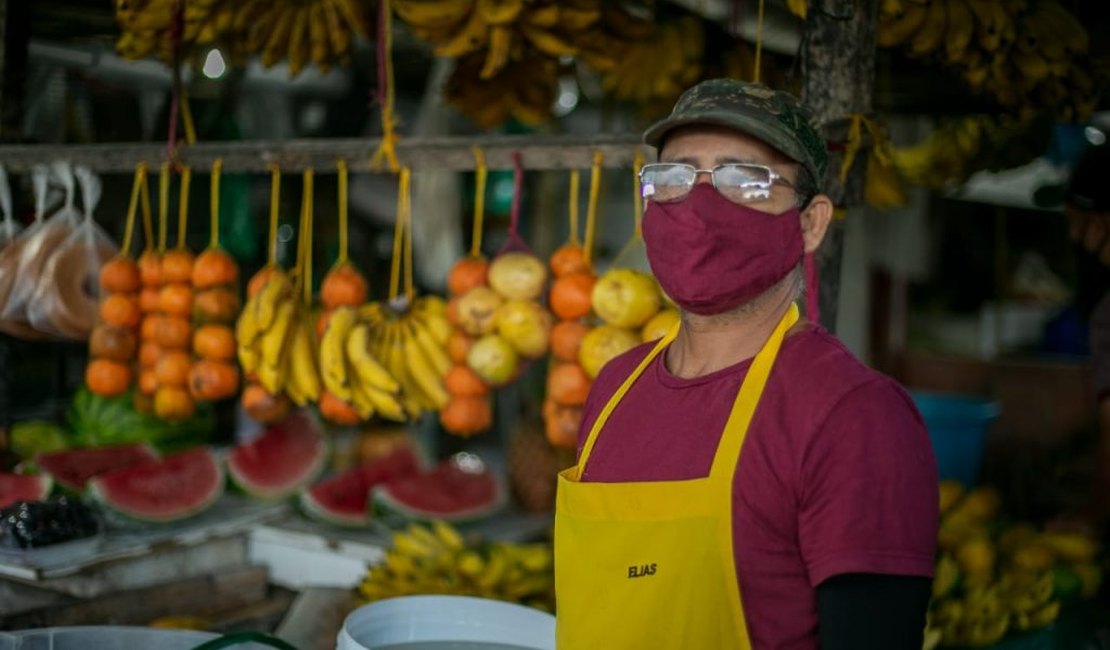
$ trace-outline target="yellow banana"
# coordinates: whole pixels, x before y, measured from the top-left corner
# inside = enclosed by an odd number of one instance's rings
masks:
[[[339,59],[346,57],[350,49],[351,35],[347,28],[343,26],[339,13],[332,2],[323,2],[322,10],[326,26],[331,52]]]
[[[347,307],[340,307],[332,313],[320,343],[320,368],[323,386],[336,397],[348,402],[352,400],[345,345],[348,335],[356,320],[354,309]]]
[[[365,36],[366,31],[365,22],[358,4],[352,0],[329,0],[337,9],[352,33]]]
[[[351,404],[355,411],[363,421],[369,420],[375,413],[375,409],[372,400],[368,394],[366,387],[361,383],[355,375],[351,375],[349,384],[351,395]]]
[[[927,7],[912,2],[906,4],[903,13],[889,21],[880,21],[877,33],[877,44],[882,47],[892,47],[900,45],[916,33],[923,23],[927,12]]]
[[[539,28],[546,29],[556,27],[560,21],[560,7],[555,3],[549,3],[536,8],[529,9],[526,16],[525,20],[528,24]]]
[[[445,377],[451,367],[452,363],[443,346],[435,338],[420,320],[411,317],[408,322],[415,340],[439,377]]]
[[[946,31],[948,14],[947,10],[948,6],[944,0],[933,0],[928,6],[924,21],[910,42],[909,51],[910,55],[916,57],[923,57],[932,53],[938,49],[944,41]]]
[[[432,525],[433,533],[444,547],[451,551],[456,551],[461,550],[464,546],[464,541],[460,533],[453,527],[449,524],[440,520],[433,520]]]
[[[807,18],[808,5],[807,0],[787,0],[786,4],[790,12],[803,20]]]
[[[440,29],[449,28],[458,24],[468,17],[474,9],[475,0],[393,0],[392,5],[400,18],[411,26],[421,28]]]
[[[396,422],[405,422],[408,418],[406,411],[404,406],[398,398],[396,393],[388,393],[371,386],[362,385],[365,396],[369,399],[378,415],[386,419]]]
[[[525,37],[540,51],[553,57],[573,56],[577,55],[578,49],[573,43],[562,38],[551,32],[524,25],[520,28]]]
[[[512,45],[513,32],[509,26],[497,25],[491,31],[489,48],[487,52],[484,65],[480,75],[483,80],[492,78],[503,69],[508,61]]]
[[[276,22],[265,43],[260,61],[264,67],[269,68],[283,58],[288,49],[288,41],[295,22],[296,12],[293,7],[278,3],[273,9],[278,15]]]
[[[278,305],[285,299],[291,289],[288,279],[282,272],[277,271],[266,283],[254,299],[254,315],[258,334],[267,331],[273,324]],[[253,338],[248,338],[247,341],[253,341]]]
[[[303,406],[309,402],[314,402],[318,400],[321,392],[321,381],[313,344],[313,335],[308,318],[302,318],[295,332],[290,351],[290,366],[288,384],[297,392],[301,399],[299,400],[290,395],[299,406]]]
[[[370,327],[364,323],[358,323],[351,328],[345,343],[347,359],[351,367],[361,383],[387,393],[396,393],[401,389],[399,384],[370,352]]]
[[[966,0],[948,0],[948,21],[945,45],[945,53],[950,63],[956,63],[963,60],[968,46],[975,32],[975,20],[968,5]]]
[[[483,21],[491,25],[508,25],[514,22],[524,8],[524,0],[477,0],[476,12]]]
[[[571,32],[580,32],[588,29],[597,23],[601,15],[601,9],[596,2],[578,5],[568,4],[560,7],[558,24],[561,30]]]
[[[457,58],[483,48],[489,42],[489,26],[481,17],[478,12],[473,12],[461,29],[454,33],[450,40],[437,44],[434,50],[436,56],[448,58]]]
[[[310,7],[304,6],[293,10],[294,16],[287,51],[287,63],[290,78],[296,77],[302,70],[311,57],[310,13]]]
[[[329,56],[331,51],[325,12],[323,3],[316,3],[309,9],[309,25],[310,55],[313,62],[322,72],[330,68],[331,62]]]
[[[1008,28],[1012,28],[1013,19],[1006,12],[999,0],[966,0],[976,20],[976,29],[979,45],[989,52],[993,52],[999,48],[1004,34]]]
[[[438,374],[425,352],[411,332],[404,340],[404,352],[412,379],[430,404],[437,410],[444,408],[450,400],[450,396],[444,387],[442,375]]]
[[[263,334],[258,346],[259,360],[257,371],[260,383],[269,392],[275,395],[283,391],[287,374],[285,358],[289,335],[292,327],[295,315],[295,303],[291,301],[284,301],[279,307],[272,327]]]

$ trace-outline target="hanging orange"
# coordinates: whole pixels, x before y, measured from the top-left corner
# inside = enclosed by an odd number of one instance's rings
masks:
[[[578,441],[578,434],[582,416],[582,409],[575,407],[563,407],[550,400],[545,400],[543,407],[543,415],[545,422],[545,434],[550,444],[555,447],[572,449],[576,448]]]
[[[185,350],[189,348],[192,329],[190,321],[182,317],[176,316],[163,316],[158,319],[158,324],[155,330],[154,341],[167,350]]]
[[[142,285],[146,287],[158,287],[162,282],[161,259],[158,253],[153,250],[147,250],[142,253],[139,258],[137,263],[139,268]]]
[[[590,327],[578,321],[561,321],[554,326],[551,333],[551,350],[554,357],[563,361],[573,362],[577,361],[582,339],[590,332]]]
[[[473,343],[473,339],[460,330],[452,330],[446,346],[448,356],[455,364],[465,364],[468,351]]]
[[[549,265],[553,275],[557,278],[573,273],[590,272],[590,265],[586,262],[584,249],[576,244],[565,244],[555,251],[550,258]]]
[[[143,317],[140,328],[140,337],[143,342],[154,341],[157,336],[157,331],[160,327],[161,316],[157,314],[148,314]]]
[[[159,294],[159,311],[166,315],[188,317],[193,313],[193,292],[190,286],[186,284],[174,283],[176,284],[167,284],[162,287]]]
[[[141,370],[139,377],[139,389],[141,393],[152,396],[157,391],[159,384],[156,373],[153,369]]]
[[[202,291],[196,294],[193,303],[193,313],[198,320],[205,322],[232,322],[237,318],[241,305],[237,292],[233,289],[221,287]]]
[[[141,288],[141,276],[138,265],[131,259],[120,256],[110,260],[102,266],[99,275],[99,282],[101,290],[106,293],[135,293]]]
[[[123,394],[131,383],[132,375],[130,367],[124,363],[107,359],[95,359],[88,364],[85,375],[85,381],[90,391],[97,395],[104,397],[110,397]]]
[[[145,314],[154,313],[160,311],[160,289],[156,287],[147,287],[142,289],[139,298],[140,310]]]
[[[547,383],[547,396],[561,406],[580,406],[584,404],[589,392],[591,381],[581,366],[576,363],[564,363],[558,365],[549,372]]]
[[[239,384],[239,373],[237,367],[229,363],[219,361],[203,360],[194,364],[189,373],[188,382],[190,394],[193,398],[199,401],[213,401],[226,398],[235,394]]]
[[[222,325],[203,325],[196,330],[193,337],[193,350],[195,354],[203,359],[219,361],[228,361],[234,359],[236,355],[236,342],[234,332],[230,326]]]
[[[446,318],[448,319],[449,323],[457,327],[459,324],[458,312],[460,300],[459,295],[448,299],[446,310]]]
[[[489,388],[474,371],[464,364],[460,363],[452,367],[448,372],[445,378],[445,386],[448,393],[457,397],[482,397],[488,394]]]
[[[291,402],[284,394],[274,395],[268,392],[259,384],[251,383],[244,388],[240,398],[240,402],[248,416],[257,422],[265,424],[274,423],[282,420],[290,413],[292,406]]]
[[[162,348],[156,343],[150,340],[144,340],[139,349],[139,362],[141,366],[151,368],[155,366],[162,355]]]
[[[227,253],[219,249],[212,248],[205,251],[197,257],[193,267],[192,276],[192,282],[195,289],[204,289],[218,286],[233,285],[238,281],[238,268],[234,259]]]
[[[276,266],[268,264],[253,275],[248,282],[247,289],[247,295],[249,299],[260,293],[263,288],[269,279],[280,271]]]
[[[162,259],[161,269],[162,271],[162,282],[166,284],[175,283],[187,283],[191,282],[194,260],[192,253],[186,250],[177,249],[165,253]]]
[[[137,299],[124,294],[110,294],[100,302],[100,321],[116,327],[133,329],[139,326],[142,316]]]
[[[466,257],[455,263],[448,275],[447,284],[449,293],[454,296],[461,296],[476,287],[487,284],[489,264],[488,260],[478,257]]]
[[[584,317],[590,313],[593,288],[596,282],[596,278],[592,273],[584,272],[576,272],[565,275],[556,279],[552,286],[549,299],[551,308],[555,315],[564,320],[572,320]]]
[[[329,392],[325,391],[321,394],[318,404],[318,407],[322,416],[331,423],[342,426],[352,426],[360,423],[361,419],[353,406],[342,400]]]
[[[488,397],[456,397],[451,399],[439,415],[440,422],[447,431],[460,436],[471,436],[488,429],[492,424],[492,409]]]
[[[101,324],[96,326],[90,336],[89,349],[91,357],[98,358],[105,358],[123,362],[131,361],[135,354],[137,347],[136,337],[132,330],[109,326]]]
[[[170,422],[186,420],[195,414],[195,405],[185,388],[160,386],[154,396],[154,412],[157,417]]]
[[[191,363],[191,357],[184,351],[168,351],[160,358],[155,366],[155,372],[159,386],[185,387],[188,382]]]
[[[326,309],[335,309],[342,306],[356,307],[362,304],[367,300],[368,292],[368,285],[364,276],[351,263],[345,263],[335,267],[327,273],[321,285],[320,292],[321,302]]]

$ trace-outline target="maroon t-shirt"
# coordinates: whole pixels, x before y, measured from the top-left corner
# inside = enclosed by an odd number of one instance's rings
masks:
[[[819,326],[808,325],[785,340],[746,437],[733,486],[734,553],[750,638],[758,650],[818,648],[816,586],[832,576],[849,573],[932,576],[938,520],[937,468],[925,427],[909,396],[893,381],[859,363],[841,343]],[[684,480],[706,476],[731,407],[751,360],[695,379],[681,379],[668,372],[662,354],[651,363],[613,413],[597,441],[581,480],[599,482]],[[587,401],[579,437],[579,451],[604,404],[653,346],[645,344],[610,362],[599,375]]]

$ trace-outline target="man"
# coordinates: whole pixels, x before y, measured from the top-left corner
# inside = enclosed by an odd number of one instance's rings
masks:
[[[861,365],[839,342],[816,324],[799,321],[795,302],[801,293],[803,258],[817,250],[832,217],[831,199],[817,192],[827,164],[823,139],[794,97],[756,84],[714,79],[686,91],[669,117],[646,131],[645,142],[658,148],[660,163],[645,167],[640,179],[647,208],[642,226],[649,262],[663,289],[682,311],[682,326],[659,342],[642,346],[608,363],[595,382],[583,417],[578,465],[560,475],[556,515],[557,637],[560,650],[637,648],[918,650],[922,641],[938,523],[937,468],[923,423],[907,395],[891,380]]]

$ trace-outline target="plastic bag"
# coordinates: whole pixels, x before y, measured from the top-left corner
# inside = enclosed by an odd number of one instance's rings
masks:
[[[101,195],[101,182],[88,168],[78,167],[75,173],[81,188],[84,212],[80,222],[50,255],[42,269],[39,283],[27,307],[28,320],[34,328],[40,331],[77,340],[86,340],[97,322],[100,295],[98,277],[100,267],[118,253],[118,248],[111,239],[93,220],[93,214]]]
[[[36,166],[32,174],[32,182],[35,199],[35,222],[17,236],[11,244],[0,250],[0,331],[23,339],[32,340],[47,338],[45,335],[33,329],[27,321],[23,311],[13,309],[13,318],[5,316],[8,304],[16,287],[23,255],[28,245],[37,239],[40,232],[46,224],[44,220],[48,182],[50,171],[46,166]]]
[[[0,164],[0,251],[6,248],[8,244],[14,241],[22,229],[13,217],[10,187],[5,169]]]

